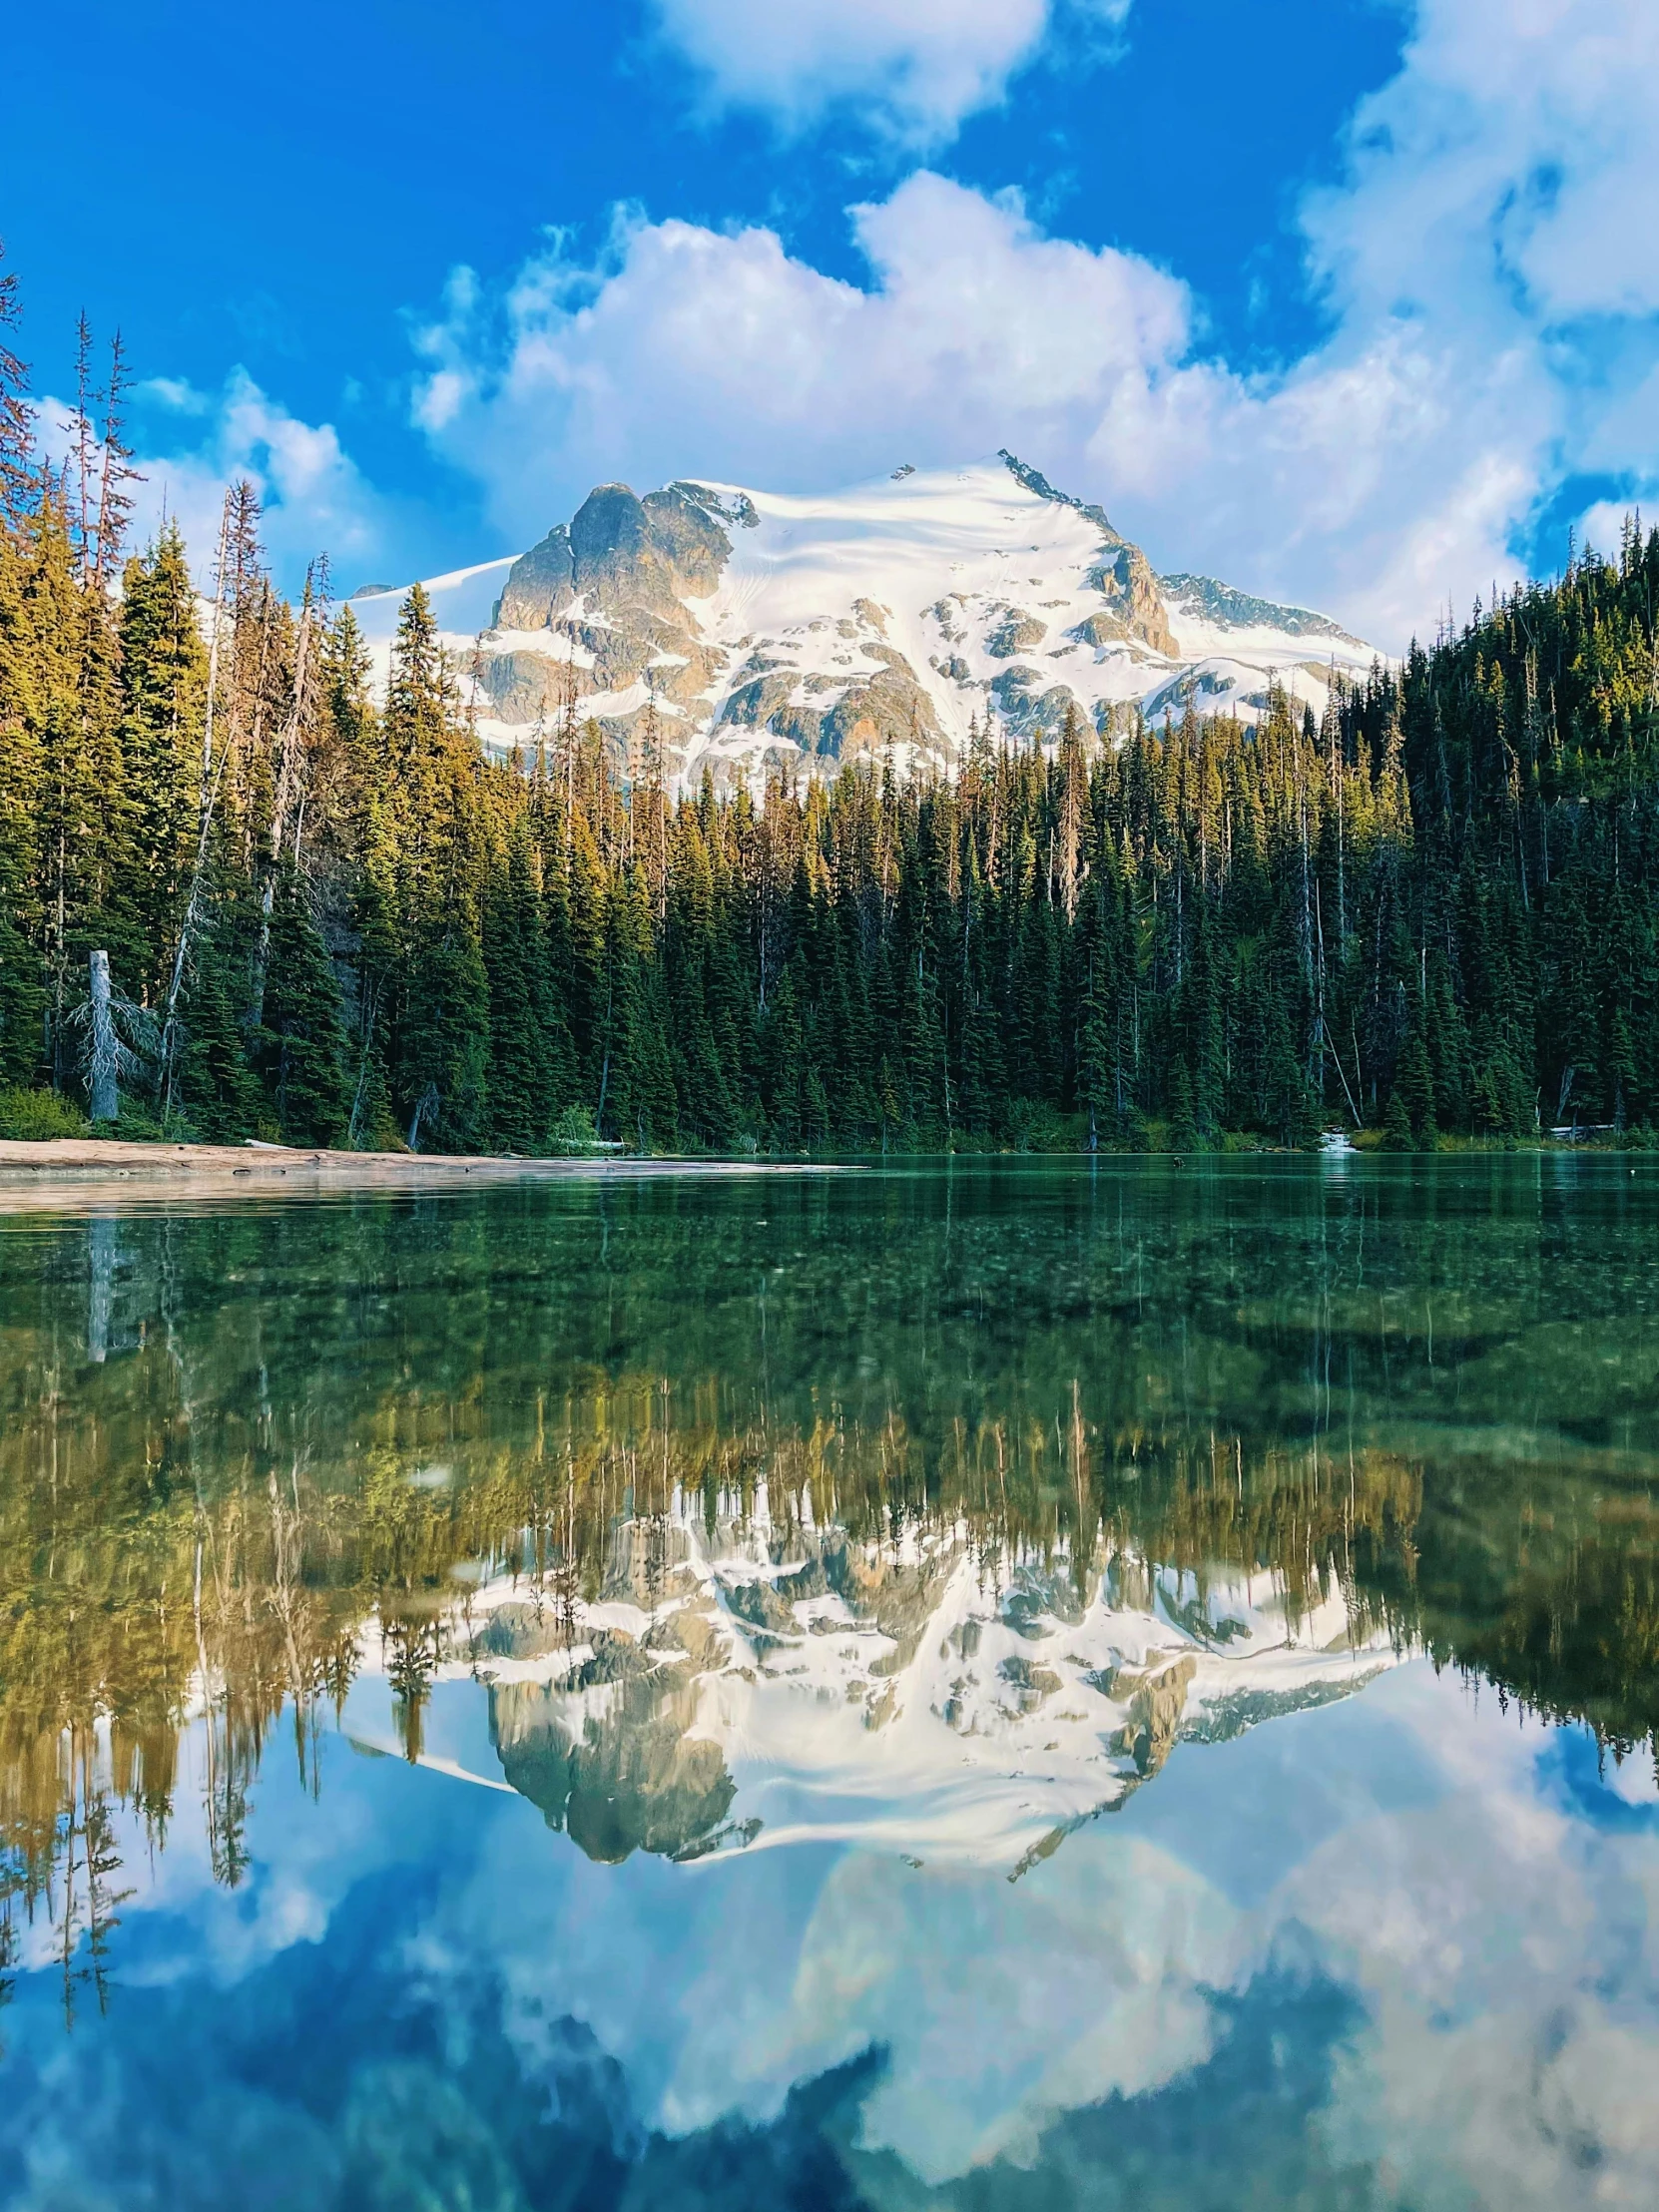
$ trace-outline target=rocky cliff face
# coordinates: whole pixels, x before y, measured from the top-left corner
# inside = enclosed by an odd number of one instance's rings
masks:
[[[1162,579],[1100,509],[1063,492],[1007,452],[962,471],[897,470],[891,478],[826,497],[797,497],[682,481],[639,497],[626,485],[604,484],[498,578],[495,599],[479,601],[485,569],[428,586],[458,656],[474,674],[482,735],[501,749],[553,738],[567,718],[597,720],[625,759],[647,713],[655,716],[673,770],[729,782],[791,761],[818,768],[877,755],[898,767],[953,768],[974,739],[1052,740],[1069,717],[1107,738],[1138,708],[1158,718],[1198,708],[1255,717],[1275,681],[1322,709],[1333,664],[1350,675],[1369,667],[1372,651],[1322,616],[1274,605],[1185,571]],[[355,612],[384,659],[395,620],[396,594],[358,599]]]
[[[1038,498],[1072,508],[1100,534],[1100,558],[1088,580],[1108,604],[1104,610],[1084,618],[1085,624],[1115,624],[1114,637],[1138,637],[1158,652],[1174,658],[1180,652],[1170,628],[1157,580],[1143,552],[1115,531],[1103,509],[1055,489],[1046,478],[1004,449],[999,456],[1015,479]],[[1103,628],[1089,641],[1098,645],[1108,641]]]
[[[732,550],[720,502],[678,483],[639,499],[628,486],[611,484],[592,491],[567,528],[563,523],[512,565],[479,661],[481,694],[500,722],[529,728],[556,723],[568,699],[601,698],[614,710],[608,718],[626,730],[652,696],[675,705],[695,706],[720,673],[722,656],[711,652],[686,604],[713,597]]]

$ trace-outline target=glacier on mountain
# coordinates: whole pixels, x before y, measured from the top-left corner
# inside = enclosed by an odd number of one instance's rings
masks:
[[[625,485],[604,485],[528,552],[430,580],[426,588],[487,746],[505,753],[593,717],[634,766],[657,743],[668,774],[695,783],[707,768],[722,785],[796,762],[822,771],[871,756],[908,768],[954,769],[979,731],[991,742],[1054,738],[1072,707],[1088,728],[1109,739],[1136,707],[1155,724],[1195,711],[1258,720],[1275,685],[1322,713],[1335,678],[1359,679],[1380,656],[1332,620],[1184,572],[1160,576],[1099,508],[1064,494],[1005,452],[957,471],[909,469],[830,495],[794,495],[684,480],[639,497]],[[403,592],[372,589],[352,602],[383,684]]]

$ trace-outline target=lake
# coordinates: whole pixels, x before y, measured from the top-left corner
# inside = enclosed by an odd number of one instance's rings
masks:
[[[65,1208],[0,1213],[0,2206],[339,2208],[339,2212],[855,2212],[1650,2206],[1659,2200],[1659,1170],[1621,1157],[903,1163],[847,1173],[523,1181],[470,1190],[220,1200],[133,1182]]]

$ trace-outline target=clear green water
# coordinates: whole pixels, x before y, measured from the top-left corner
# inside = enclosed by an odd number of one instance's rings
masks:
[[[1621,1161],[989,1164],[854,1175],[562,1183],[218,1207],[124,1190],[81,1211],[0,1213],[0,2203],[8,2207],[670,2208],[1502,2208],[1659,2203],[1659,1810],[1652,1736],[1659,1719],[1659,1174]]]

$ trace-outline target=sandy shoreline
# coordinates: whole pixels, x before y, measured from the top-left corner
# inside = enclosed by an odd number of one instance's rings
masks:
[[[306,1147],[143,1144],[87,1139],[63,1139],[40,1142],[0,1140],[0,1212],[69,1206],[121,1192],[126,1197],[174,1195],[239,1197],[354,1190],[416,1191],[528,1180],[630,1181],[671,1176],[726,1177],[760,1174],[845,1172],[807,1163],[616,1158],[612,1157],[539,1159],[348,1152]]]

